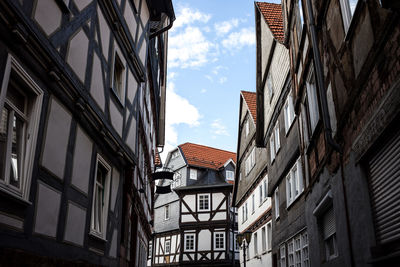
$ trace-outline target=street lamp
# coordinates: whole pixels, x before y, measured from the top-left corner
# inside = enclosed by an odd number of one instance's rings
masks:
[[[242,246],[243,250],[244,267],[246,267],[246,243],[248,247],[249,242],[250,243],[252,235],[252,232],[248,230],[242,233],[237,234],[237,241],[240,246]],[[246,242],[243,242],[244,241]]]

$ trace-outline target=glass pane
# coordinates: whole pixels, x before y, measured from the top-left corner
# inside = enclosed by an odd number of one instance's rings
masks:
[[[26,97],[17,89],[16,88],[13,82],[10,82],[9,88],[8,88],[6,97],[17,109],[23,113],[25,113],[25,105]]]
[[[4,170],[6,157],[7,140],[8,126],[9,111],[7,108],[3,108],[1,115],[0,128],[0,178],[1,180],[5,180]]]
[[[23,141],[24,127],[24,123],[21,119],[14,115],[13,120],[12,142],[11,153],[11,160],[10,165],[11,163],[10,174],[10,184],[20,189],[21,183],[20,184],[21,176],[21,171],[23,152]]]

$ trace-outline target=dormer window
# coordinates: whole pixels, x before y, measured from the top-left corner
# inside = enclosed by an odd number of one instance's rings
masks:
[[[197,180],[197,170],[196,169],[192,169],[191,167],[190,172],[190,179],[195,180]]]
[[[226,179],[229,180],[234,180],[234,172],[232,171],[228,171],[227,169],[226,174]]]

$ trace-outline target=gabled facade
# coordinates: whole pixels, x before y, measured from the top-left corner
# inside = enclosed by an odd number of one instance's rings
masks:
[[[296,113],[301,121],[301,134],[302,152],[305,158],[307,188],[305,211],[310,250],[310,261],[312,266],[397,266],[399,261],[399,212],[396,208],[400,202],[398,186],[399,176],[395,166],[399,166],[399,118],[400,44],[399,40],[400,28],[398,17],[399,7],[396,1],[307,1],[284,1],[284,12],[287,23],[286,41],[290,47],[292,78]]]
[[[2,265],[105,266],[146,266],[147,249],[151,234],[153,187],[148,178],[154,169],[157,146],[164,146],[164,132],[167,32],[175,18],[171,1],[142,0],[126,1],[35,0],[31,1],[0,1],[0,106],[2,113],[0,120],[0,241]]]
[[[305,204],[304,189],[306,184],[304,172],[304,163],[300,143],[300,125],[299,120],[294,111],[294,94],[292,84],[290,68],[291,55],[285,40],[284,21],[282,5],[262,2],[256,2],[257,62],[257,127],[256,142],[258,146],[266,148],[267,160],[265,167],[268,171],[268,181],[267,194],[272,200],[272,258],[273,266],[298,266],[309,266],[308,243],[306,224],[306,219],[304,215]]]
[[[232,187],[234,179],[235,163],[236,154],[234,153],[191,143],[186,143],[179,146],[168,154],[164,167],[175,172],[174,179],[171,183],[172,192],[168,194],[158,195],[155,202],[155,223],[154,227],[155,233],[153,251],[153,266],[177,265],[182,266],[203,266],[207,264],[212,264],[216,266],[230,266],[238,264],[238,255],[234,246],[234,237],[237,226],[235,222],[235,210],[230,208]]]
[[[255,92],[242,91],[240,95],[239,130],[238,139],[236,178],[233,196],[233,204],[238,210],[238,229],[240,233],[249,230],[253,232],[251,241],[250,241],[245,259],[244,260],[243,249],[240,249],[240,259],[241,265],[245,261],[247,266],[271,266],[272,262],[271,252],[272,248],[271,199],[267,197],[268,179],[268,175],[266,167],[267,157],[266,148],[257,148],[255,143],[256,131],[256,120],[257,116],[256,99],[257,96]]]

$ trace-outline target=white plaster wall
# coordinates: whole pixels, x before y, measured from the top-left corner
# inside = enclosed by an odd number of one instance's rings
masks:
[[[196,200],[196,196],[194,195],[185,195],[183,198],[183,199],[190,209],[195,212],[196,211],[195,207],[197,206],[195,206]],[[184,205],[182,204],[181,204],[182,206]]]
[[[212,209],[215,210],[216,210],[219,205],[224,198],[226,196],[222,193],[213,193],[212,196],[213,199],[212,200],[213,204]],[[224,203],[221,207],[221,209],[226,209],[226,203]]]
[[[59,28],[61,24],[62,14],[62,12],[55,1],[53,0],[38,0],[36,4],[35,12],[34,17],[35,19],[46,34],[48,35],[52,34],[55,30]]]
[[[199,251],[204,250],[211,250],[212,239],[211,236],[212,236],[210,230],[206,229],[201,231],[200,230],[198,237],[198,249]]]
[[[103,81],[103,77],[100,59],[99,58],[96,52],[94,52],[93,55],[93,64],[91,80],[90,89],[90,93],[100,108],[104,111],[105,107],[104,85]]]
[[[238,209],[238,228],[239,232],[240,232],[244,231],[247,227],[254,223],[257,219],[258,218],[271,207],[271,199],[268,197],[262,202],[260,207],[259,194],[259,185],[263,185],[263,181],[267,179],[267,177],[265,177],[257,184],[256,188],[242,204]],[[242,220],[242,207],[247,200],[248,204],[248,218],[244,223]],[[255,211],[253,214],[252,211],[252,194],[255,194]]]
[[[82,28],[73,36],[70,42],[68,48],[67,58],[66,60],[80,80],[84,82],[86,70],[88,50],[89,40]]]

